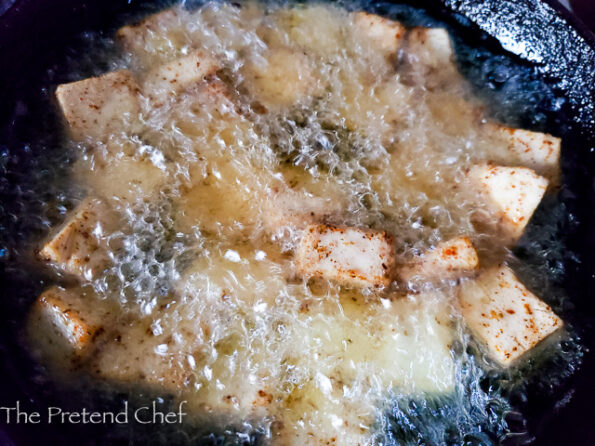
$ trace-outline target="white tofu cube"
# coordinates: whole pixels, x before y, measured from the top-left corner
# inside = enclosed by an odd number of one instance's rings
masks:
[[[285,401],[286,409],[280,424],[279,441],[284,445],[373,445],[372,432],[360,427],[372,425],[377,414],[377,401],[390,389],[401,394],[447,394],[454,391],[456,382],[454,358],[451,351],[454,335],[449,299],[441,293],[423,293],[392,300],[382,299],[369,300],[358,290],[341,293],[339,312],[335,300],[317,300],[309,305],[306,311],[297,315],[298,322],[292,330],[292,339],[300,339],[289,347],[302,378],[292,386],[292,392]],[[314,361],[310,358],[323,358]]]
[[[224,249],[218,252],[213,252],[208,260],[201,256],[192,261],[183,271],[178,279],[173,282],[174,292],[183,299],[191,299],[195,296],[200,295],[206,299],[211,298],[219,299],[224,295],[227,302],[233,305],[244,305],[251,308],[256,305],[263,304],[272,308],[276,305],[275,301],[287,286],[286,278],[290,273],[290,267],[282,263],[283,255],[278,251],[278,247],[272,241],[270,246],[259,244],[257,251],[253,247],[243,246],[235,246],[231,249]],[[230,282],[230,276],[235,278]]]
[[[390,238],[385,232],[366,230],[355,228],[341,228],[325,225],[312,225],[307,227],[297,249],[296,258],[297,269],[300,275],[307,277],[311,276],[320,277],[338,282],[346,285],[361,286],[384,286],[390,284],[390,275],[394,262],[394,252]]]
[[[108,340],[91,360],[91,369],[97,378],[105,379],[112,383],[128,387],[134,385],[149,388],[157,391],[177,394],[190,384],[193,374],[192,363],[192,350],[194,346],[192,340],[185,335],[183,341],[187,344],[183,347],[172,341],[167,341],[165,336],[154,336],[150,319],[144,319],[124,327]],[[179,332],[190,335],[185,326],[185,331]],[[167,333],[172,338],[171,333]]]
[[[54,236],[44,246],[39,253],[40,259],[52,264],[67,273],[75,275],[87,280],[90,280],[103,270],[107,263],[104,236],[104,224],[102,220],[107,211],[98,200],[89,200],[84,202],[76,209],[74,213]]]
[[[512,270],[505,266],[488,269],[475,280],[463,284],[460,294],[460,305],[465,322],[480,342],[486,345],[490,356],[502,366],[508,366],[552,333],[562,327],[563,322],[552,310],[552,309],[523,286],[515,276]]]
[[[551,181],[556,180],[559,174],[561,139],[553,136],[549,134],[520,129],[516,129],[504,126],[495,125],[491,127],[505,140],[507,152],[507,162],[531,168],[538,174],[547,178]]]
[[[195,85],[201,81],[206,77],[216,72],[219,67],[219,65],[215,59],[201,51],[194,51],[190,54],[159,66],[149,72],[144,80],[143,89],[144,94],[148,96],[153,103],[165,101],[168,97],[174,96]]]
[[[42,343],[53,344],[52,348],[80,355],[85,351],[100,332],[101,326],[101,321],[89,311],[85,311],[81,297],[74,292],[58,287],[53,287],[44,291],[37,300],[33,309],[29,329],[36,338],[43,337]]]
[[[541,200],[548,186],[548,180],[536,174],[533,170],[522,167],[508,167],[486,164],[473,166],[468,173],[469,178],[497,220],[497,226],[501,233],[513,241],[517,240],[522,234],[527,224]]]
[[[324,222],[329,216],[339,214],[343,208],[343,202],[337,197],[329,198],[325,197],[315,196],[302,191],[297,191],[285,188],[279,191],[275,191],[269,196],[264,208],[263,224],[269,232],[274,233],[281,229],[286,228],[301,230],[305,229],[309,225],[320,223]]]
[[[472,273],[477,270],[479,263],[478,255],[468,237],[464,236],[445,241],[439,244],[433,249],[423,254],[413,262],[398,269],[398,273],[401,279],[407,281],[413,281],[419,279],[426,281],[451,280]]]
[[[325,60],[341,51],[344,46],[346,13],[341,8],[317,2],[302,3],[299,8],[279,8],[267,15],[267,19],[260,24],[258,33],[269,48],[284,46],[291,42],[292,46],[301,48],[305,52],[316,57],[321,57]],[[266,24],[269,19],[278,26],[271,27]]]
[[[181,49],[190,43],[187,33],[182,24],[188,13],[183,7],[174,7],[149,16],[137,24],[122,27],[116,32],[116,37],[124,49],[134,55],[146,68],[156,63],[173,58],[181,53]]]
[[[86,137],[105,140],[111,134],[132,130],[138,119],[139,110],[138,87],[134,78],[128,70],[121,70],[67,84],[58,85],[56,92],[56,96],[65,117],[70,127],[72,135],[75,139],[82,139]]]
[[[377,15],[361,11],[354,14],[354,25],[358,33],[360,33],[372,42],[375,47],[384,52],[391,53],[396,53],[401,45],[403,39],[405,35],[406,31],[405,27],[398,22]]]
[[[157,167],[149,159],[117,155],[103,160],[84,160],[76,165],[75,170],[82,183],[95,195],[115,204],[124,203],[131,203],[141,200],[156,199],[160,190],[167,182],[167,171],[163,166]]]
[[[408,50],[415,55],[417,60],[415,62],[427,68],[436,69],[451,65],[454,52],[448,32],[444,29],[440,28],[425,28],[419,27],[411,30],[408,36]]]
[[[283,47],[270,49],[265,54],[265,59],[260,60],[249,60],[242,70],[245,81],[245,85],[249,92],[264,106],[270,108],[289,106],[303,100],[311,97],[321,92],[321,85],[311,60],[304,52],[293,50]]]
[[[126,47],[132,49],[142,44],[142,33],[153,33],[160,30],[161,27],[168,27],[178,23],[179,17],[179,10],[174,8],[170,8],[146,17],[141,21],[135,24],[122,27],[116,32],[116,36],[124,43]]]
[[[197,87],[187,90],[187,94],[182,98],[171,109],[176,123],[183,131],[194,135],[202,134],[211,138],[214,137],[213,132],[221,132],[221,137],[225,144],[233,144],[239,141],[228,134],[240,129],[244,131],[251,125],[240,113],[234,94],[226,84],[215,78],[209,78],[204,82],[200,82]],[[213,124],[205,127],[203,122],[198,123],[203,116],[209,114],[213,115]],[[187,111],[189,107],[196,111],[200,106],[200,113],[190,115]],[[159,147],[167,146],[167,142],[155,145]],[[180,148],[176,146],[172,149],[177,153]],[[225,129],[221,131],[220,125]]]
[[[244,369],[230,370],[224,354],[216,361],[205,355],[205,343],[210,346],[219,341],[238,352],[237,360],[241,362],[244,357],[236,337],[220,339],[208,320],[218,320],[212,313],[208,316],[209,310],[197,310],[196,301],[189,301],[155,309],[151,315],[120,328],[116,334],[107,339],[90,361],[90,369],[96,377],[127,389],[135,387],[161,394],[166,393],[188,400],[188,410],[204,413],[206,409],[220,420],[242,420],[256,413],[262,414],[272,402],[273,397],[262,379],[246,380]]]

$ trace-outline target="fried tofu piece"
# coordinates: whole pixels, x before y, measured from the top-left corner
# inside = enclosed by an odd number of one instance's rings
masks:
[[[288,228],[302,230],[309,225],[323,222],[330,216],[335,215],[340,213],[343,207],[342,202],[325,197],[313,196],[305,192],[290,189],[275,192],[271,195],[265,205],[265,214],[263,219],[263,223],[265,227],[269,232],[274,233],[283,228]]]
[[[286,45],[288,41],[294,43],[307,54],[326,59],[340,52],[344,48],[346,13],[343,9],[328,4],[306,3],[297,8],[280,8],[267,15],[267,21],[262,22],[258,29],[259,35],[269,47]],[[270,17],[278,26],[273,27],[267,26],[267,22]]]
[[[55,266],[66,273],[77,276],[86,280],[90,280],[103,270],[107,264],[108,260],[105,248],[104,232],[105,226],[103,221],[107,211],[104,205],[98,200],[88,200],[80,204],[72,215],[60,229],[43,247],[39,253],[39,258]]]
[[[190,43],[184,29],[181,25],[187,13],[182,7],[174,7],[149,16],[137,24],[125,26],[119,29],[116,34],[117,39],[125,50],[132,54],[147,68],[155,63],[166,61],[180,55],[182,48]]]
[[[454,52],[448,32],[441,28],[423,28],[419,27],[411,29],[408,34],[404,60],[406,61],[403,72],[405,84],[419,85],[431,91],[444,91],[455,81],[460,79],[454,59]]]
[[[438,69],[452,63],[452,59],[454,52],[448,32],[442,28],[428,28],[418,27],[412,29],[408,36],[408,49],[417,57],[417,63],[431,69]]]
[[[143,34],[155,33],[161,29],[159,28],[170,26],[178,22],[179,12],[176,8],[171,8],[154,14],[150,15],[138,23],[132,25],[128,25],[121,28],[116,32],[116,37],[121,40],[125,47],[130,50],[143,47]]]
[[[340,183],[324,178],[316,178],[301,166],[284,166],[281,176],[275,174],[264,195],[265,199],[261,207],[261,223],[266,232],[277,235],[299,235],[293,230],[302,231],[308,225],[324,223],[330,223],[336,220],[349,206],[349,200],[348,193]]]
[[[423,254],[413,262],[398,269],[398,274],[402,280],[409,281],[419,279],[427,281],[450,280],[472,273],[478,269],[479,265],[479,259],[471,241],[468,237],[462,236],[440,243],[433,249]]]
[[[78,295],[76,291],[68,290],[55,286],[46,290],[39,296],[32,309],[29,320],[29,332],[35,344],[46,352],[52,354],[48,350],[70,356],[80,356],[89,348],[95,337],[102,332],[102,322],[98,314],[90,311],[89,305],[85,305],[84,298]],[[54,353],[53,357],[58,357]]]
[[[244,170],[241,164],[227,161],[226,159],[212,159],[212,163],[208,166],[197,165],[190,173],[194,184],[187,189],[183,190],[181,196],[174,201],[177,210],[176,221],[179,230],[188,231],[195,227],[200,227],[201,231],[213,233],[232,233],[253,227],[257,220],[254,210],[254,190],[263,193],[257,182],[258,178],[253,171]],[[236,182],[231,182],[228,178],[235,178]]]
[[[96,162],[92,170],[87,169],[87,162],[78,167],[78,173],[84,183],[97,195],[109,200],[114,200],[118,202],[128,203],[157,197],[159,191],[167,182],[167,173],[165,169],[156,166],[149,160],[126,156],[127,157],[112,157],[104,160],[100,163]]]
[[[489,209],[497,220],[498,230],[506,237],[515,242],[522,234],[532,215],[539,204],[548,186],[548,180],[536,174],[533,170],[523,167],[508,167],[486,164],[473,166],[468,173],[468,177],[481,196],[487,203]]]
[[[533,169],[536,173],[547,178],[551,181],[556,181],[559,175],[561,139],[553,136],[549,134],[520,129],[511,128],[506,126],[492,125],[491,127],[496,131],[498,135],[504,139],[507,146],[506,157],[505,161]]]
[[[354,14],[354,25],[358,33],[364,36],[372,42],[375,47],[384,52],[391,53],[396,53],[401,45],[402,41],[405,36],[406,31],[405,27],[398,22],[377,15],[361,11]]]
[[[311,276],[320,277],[338,282],[345,285],[362,286],[387,286],[390,282],[390,272],[394,263],[394,252],[390,237],[384,232],[351,228],[340,228],[327,225],[312,225],[307,227],[297,249],[296,258],[297,271],[302,276],[307,277]]]
[[[213,150],[218,144],[222,147],[238,145],[244,141],[253,124],[240,114],[234,93],[222,81],[215,79],[208,79],[208,81],[199,83],[196,88],[189,89],[186,94],[179,98],[171,108],[171,113],[167,113],[167,126],[174,126],[180,129],[183,141],[187,138],[205,138],[209,147]],[[154,146],[167,153],[168,159],[179,160],[180,154],[179,139],[174,135],[165,135],[159,125],[157,128],[151,129],[143,135]]]
[[[154,310],[151,315],[124,326],[99,348],[89,363],[91,373],[98,378],[125,389],[135,388],[161,395],[172,395],[186,401],[188,411],[197,414],[209,414],[236,422],[245,418],[256,412],[261,413],[270,404],[272,397],[261,379],[247,380],[241,365],[245,354],[240,348],[241,338],[233,335],[221,338],[215,334],[218,329],[215,305],[203,310],[197,301],[188,300],[182,303],[174,303]],[[230,350],[237,352],[238,367],[230,370],[228,360]],[[206,354],[214,343],[219,354],[214,357]],[[201,297],[206,298],[204,289]]]
[[[152,135],[143,134],[143,138],[123,136],[110,138],[106,143],[96,143],[88,156],[81,156],[75,162],[72,169],[76,180],[83,186],[89,196],[97,197],[103,200],[115,209],[119,208],[120,204],[129,204],[143,200],[147,203],[159,197],[159,193],[169,180],[170,165],[168,156],[158,144],[147,144],[143,141],[152,139]]]
[[[318,299],[297,315],[300,320],[292,337],[301,341],[291,344],[291,364],[296,364],[295,370],[300,370],[300,378],[284,402],[284,409],[275,444],[292,445],[373,445],[372,432],[362,426],[372,426],[378,409],[376,396],[381,400],[389,388],[400,394],[426,394],[431,395],[448,394],[454,390],[456,381],[454,360],[451,350],[454,333],[447,296],[436,293],[423,293],[392,300],[369,300],[358,290],[342,290],[340,300],[341,311],[337,311],[337,301]],[[321,362],[310,358],[325,358]]]
[[[319,93],[321,89],[312,64],[308,56],[301,52],[283,47],[277,47],[269,50],[264,61],[249,61],[243,70],[246,86],[251,95],[264,106],[270,108],[289,106]]]
[[[191,383],[193,370],[191,366],[193,362],[192,355],[193,342],[188,337],[186,330],[179,330],[187,344],[183,346],[157,333],[151,317],[137,322],[119,330],[94,356],[90,364],[92,374],[98,377],[120,385],[145,387],[156,391],[177,394]]]
[[[198,83],[208,76],[216,72],[219,67],[218,62],[212,57],[201,51],[194,51],[190,54],[166,63],[157,67],[149,72],[144,79],[143,88],[144,94],[148,96],[153,103],[158,103],[178,94]]]
[[[486,345],[489,355],[502,366],[508,366],[538,344],[542,340],[563,326],[562,320],[553,312],[551,308],[528,290],[516,277],[513,271],[507,265],[488,269],[475,280],[463,284],[460,293],[461,310],[466,323],[480,342]]]
[[[132,73],[127,70],[121,70],[71,83],[59,85],[56,90],[57,99],[70,128],[73,138],[78,139],[90,138],[104,140],[111,134],[134,130],[140,111],[138,97],[138,87]]]
[[[290,270],[276,244],[272,242],[258,243],[259,249],[247,245],[243,243],[214,253],[207,259],[203,256],[199,256],[188,265],[173,284],[176,295],[188,298],[193,298],[208,289],[210,293],[227,302],[232,306],[242,305],[249,308],[259,304],[272,308],[275,306],[275,300],[287,285],[286,278],[289,274]],[[229,277],[235,277],[232,282]]]
[[[288,446],[356,445],[361,446],[372,444],[370,432],[362,427],[372,424],[373,417],[368,407],[364,409],[354,401],[350,401],[335,395],[330,396],[320,388],[330,381],[322,374],[317,374],[318,381],[314,379],[304,385],[296,386],[296,390],[292,396],[290,410],[286,410],[282,422],[274,424],[273,443]],[[320,380],[324,380],[324,384],[320,384]]]

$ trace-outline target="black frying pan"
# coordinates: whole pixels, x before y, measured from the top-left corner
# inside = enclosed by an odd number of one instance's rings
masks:
[[[554,207],[565,209],[565,218],[557,223],[556,235],[566,246],[564,257],[551,258],[532,243],[521,244],[515,253],[528,263],[556,270],[554,281],[570,298],[561,310],[564,319],[575,327],[585,347],[581,365],[546,385],[528,386],[528,399],[513,401],[526,417],[519,429],[529,433],[506,439],[507,444],[572,445],[595,445],[595,427],[592,420],[595,397],[595,354],[589,351],[595,348],[595,191],[595,40],[588,30],[562,9],[546,1],[532,0],[411,0],[415,6],[426,8],[432,16],[448,24],[468,43],[478,43],[498,55],[507,49],[512,63],[530,68],[560,101],[554,107],[551,102],[534,108],[540,111],[540,126],[564,139],[562,166],[564,179]],[[59,395],[23,349],[17,335],[26,308],[50,279],[27,268],[32,241],[38,240],[56,216],[51,215],[44,203],[48,201],[68,204],[68,196],[49,196],[55,192],[43,185],[54,180],[58,172],[32,180],[28,172],[43,170],[60,156],[60,122],[52,108],[53,85],[67,81],[60,69],[64,57],[81,58],[84,71],[85,55],[77,51],[77,37],[84,31],[105,30],[107,36],[130,18],[156,8],[151,3],[138,0],[8,0],[0,3],[0,180],[0,321],[0,406],[12,404],[17,400],[30,411],[76,399],[77,395]],[[132,431],[114,434],[111,426],[35,425],[0,425],[0,445],[56,444],[61,445],[135,444]],[[481,91],[481,83],[492,82],[490,73],[474,73],[472,63],[465,71]],[[195,443],[224,444],[213,434]],[[535,116],[522,116],[522,124],[535,127]],[[546,220],[549,207],[536,214]],[[181,442],[180,438],[172,436],[168,444]],[[387,10],[381,5],[370,5],[380,11]],[[469,440],[470,444],[486,444],[479,440]],[[511,418],[511,426],[520,421]]]

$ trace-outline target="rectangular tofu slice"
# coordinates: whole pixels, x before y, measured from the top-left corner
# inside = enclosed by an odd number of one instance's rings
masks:
[[[384,52],[391,53],[396,53],[400,46],[405,35],[406,30],[404,26],[398,22],[377,15],[361,11],[354,14],[354,25],[358,33],[364,36],[372,42],[375,47]]]
[[[44,291],[35,302],[29,323],[30,332],[40,344],[48,344],[47,347],[64,352],[79,355],[85,351],[100,332],[101,328],[101,320],[91,312],[84,308],[83,298],[75,292],[55,286]]]
[[[559,174],[561,139],[548,134],[521,129],[517,129],[499,125],[490,126],[503,138],[507,146],[507,161],[511,164],[521,165],[533,169],[536,173],[545,177],[551,181],[555,181]]]
[[[479,266],[479,261],[478,256],[469,237],[461,236],[438,244],[435,248],[423,254],[412,263],[399,268],[398,273],[401,279],[407,281],[412,281],[418,279],[425,281],[452,280],[471,273],[477,270]]]
[[[533,170],[523,167],[508,167],[487,164],[473,166],[468,173],[468,177],[497,220],[498,229],[504,235],[515,241],[522,235],[523,231],[541,200],[548,186],[548,180],[536,174]]]
[[[219,66],[216,60],[207,54],[201,51],[194,51],[190,54],[166,63],[155,68],[148,73],[144,80],[143,89],[144,94],[148,96],[153,103],[158,102],[162,102],[168,98],[180,93],[203,80],[207,76],[216,72]]]
[[[229,348],[239,349],[232,337],[213,341],[211,327],[202,317],[192,313],[197,310],[192,302],[174,304],[166,309],[156,309],[152,315],[121,327],[117,334],[108,339],[89,361],[91,373],[96,377],[126,390],[133,388],[143,391],[147,390],[157,395],[172,395],[188,401],[187,409],[191,412],[215,415],[218,421],[241,421],[256,414],[266,415],[267,406],[271,405],[273,396],[264,384],[263,379],[247,380],[245,371],[241,368],[230,370],[226,355],[221,355],[214,361],[205,354],[204,342],[212,342],[217,345],[228,343]],[[238,362],[242,362],[243,352],[236,350]]]
[[[127,70],[121,70],[67,84],[62,84],[57,87],[56,96],[63,113],[69,125],[73,138],[78,139],[90,138],[104,140],[111,134],[132,131],[137,123],[139,111],[138,87],[132,73]]]
[[[385,232],[366,230],[355,228],[341,228],[325,225],[312,225],[307,227],[297,249],[296,262],[298,273],[304,277],[313,276],[320,277],[338,282],[342,284],[357,286],[384,286],[390,283],[390,272],[394,263],[394,252],[390,238]]]
[[[132,385],[149,388],[158,392],[177,394],[189,384],[193,373],[192,341],[185,338],[186,346],[178,346],[172,341],[165,340],[165,336],[154,336],[150,320],[141,320],[124,327],[108,340],[91,360],[92,373],[98,378],[104,379],[112,383],[128,387]]]
[[[187,35],[182,25],[183,20],[187,13],[182,7],[174,7],[149,16],[139,23],[122,27],[116,33],[116,37],[124,49],[135,56],[144,66],[148,67],[160,61],[169,60],[179,54],[181,49],[189,43]]]
[[[238,345],[239,339],[233,336],[218,340],[209,321],[215,316],[204,317],[209,310],[202,310],[200,315],[196,315],[196,302],[187,302],[157,309],[149,316],[121,327],[117,334],[105,342],[90,361],[91,372],[98,378],[125,389],[135,388],[150,391],[158,395],[168,394],[188,400],[187,410],[216,415],[219,421],[229,419],[237,422],[257,413],[262,413],[273,399],[261,379],[246,380],[245,370],[230,370],[226,355],[220,355],[219,362],[205,355],[205,343],[213,343],[223,349],[222,343],[237,351],[239,363],[244,357]]]
[[[418,27],[412,29],[408,36],[408,50],[415,55],[417,59],[417,63],[429,68],[436,69],[452,64],[452,59],[454,52],[448,32],[442,28],[428,28]]]
[[[502,266],[488,269],[475,280],[463,284],[460,294],[461,311],[466,323],[480,342],[486,345],[490,356],[502,366],[507,366],[532,348],[563,325],[562,320],[553,312],[551,308],[523,286],[509,267]]]
[[[82,183],[86,185],[93,194],[117,205],[121,203],[132,203],[142,200],[156,199],[160,190],[167,182],[167,172],[163,166],[158,167],[148,159],[144,158],[125,156],[114,156],[100,161],[96,160],[79,162],[76,166],[75,170]],[[89,167],[91,161],[93,166]]]
[[[307,99],[320,93],[320,83],[310,57],[304,52],[282,47],[271,49],[265,53],[265,60],[249,60],[242,70],[247,90],[266,108],[274,108],[288,106]]]
[[[314,196],[304,191],[298,191],[288,188],[284,188],[280,190],[274,189],[269,195],[268,199],[264,206],[264,214],[262,218],[263,224],[266,230],[271,233],[276,233],[287,228],[301,230],[305,229],[306,226],[323,222],[330,216],[339,214],[344,207],[342,202],[338,196],[333,199],[326,197]]]
[[[80,204],[73,214],[53,237],[43,247],[39,253],[39,259],[52,264],[66,273],[75,275],[86,280],[90,280],[103,270],[107,263],[107,257],[103,237],[104,226],[103,222],[106,216],[107,210],[98,200],[88,200]]]
[[[461,79],[455,62],[454,51],[448,32],[441,28],[426,28],[418,27],[409,31],[405,48],[403,76],[403,83],[422,86],[431,91],[445,91],[447,86]]]

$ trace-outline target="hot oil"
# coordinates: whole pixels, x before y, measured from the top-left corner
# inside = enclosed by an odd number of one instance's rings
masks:
[[[102,67],[131,69],[140,81],[148,70],[199,47],[222,62],[217,76],[158,106],[143,108],[143,128],[133,134],[112,135],[105,144],[79,147],[72,175],[86,195],[103,197],[120,216],[120,229],[108,235],[112,267],[91,283],[98,298],[116,302],[127,316],[107,323],[120,336],[103,342],[81,372],[121,391],[156,393],[187,401],[189,425],[235,426],[239,442],[248,431],[260,431],[265,441],[281,444],[357,444],[400,444],[418,441],[435,444],[465,441],[495,442],[517,429],[505,421],[512,410],[506,398],[536,371],[531,366],[500,373],[475,349],[461,325],[453,286],[430,287],[419,294],[395,285],[382,293],[345,289],[333,284],[301,281],[295,277],[292,252],[299,237],[299,225],[308,220],[388,230],[395,238],[398,261],[404,261],[450,237],[470,235],[487,265],[511,256],[495,235],[479,232],[471,221],[477,202],[464,186],[464,171],[475,161],[504,158],[505,145],[486,129],[486,105],[452,64],[432,72],[417,69],[420,55],[406,48],[389,58],[355,33],[352,16],[345,8],[328,4],[295,5],[207,3],[192,12],[178,6],[176,18],[151,34],[139,56],[108,50],[101,53]],[[559,360],[550,373],[563,375],[577,359],[579,349],[574,349],[566,362]],[[539,295],[549,303],[563,299],[549,285]],[[396,13],[419,19],[419,11],[396,8]],[[503,117],[513,124],[520,118],[511,111]],[[542,267],[535,284],[551,272]],[[505,104],[506,89],[496,98]]]

